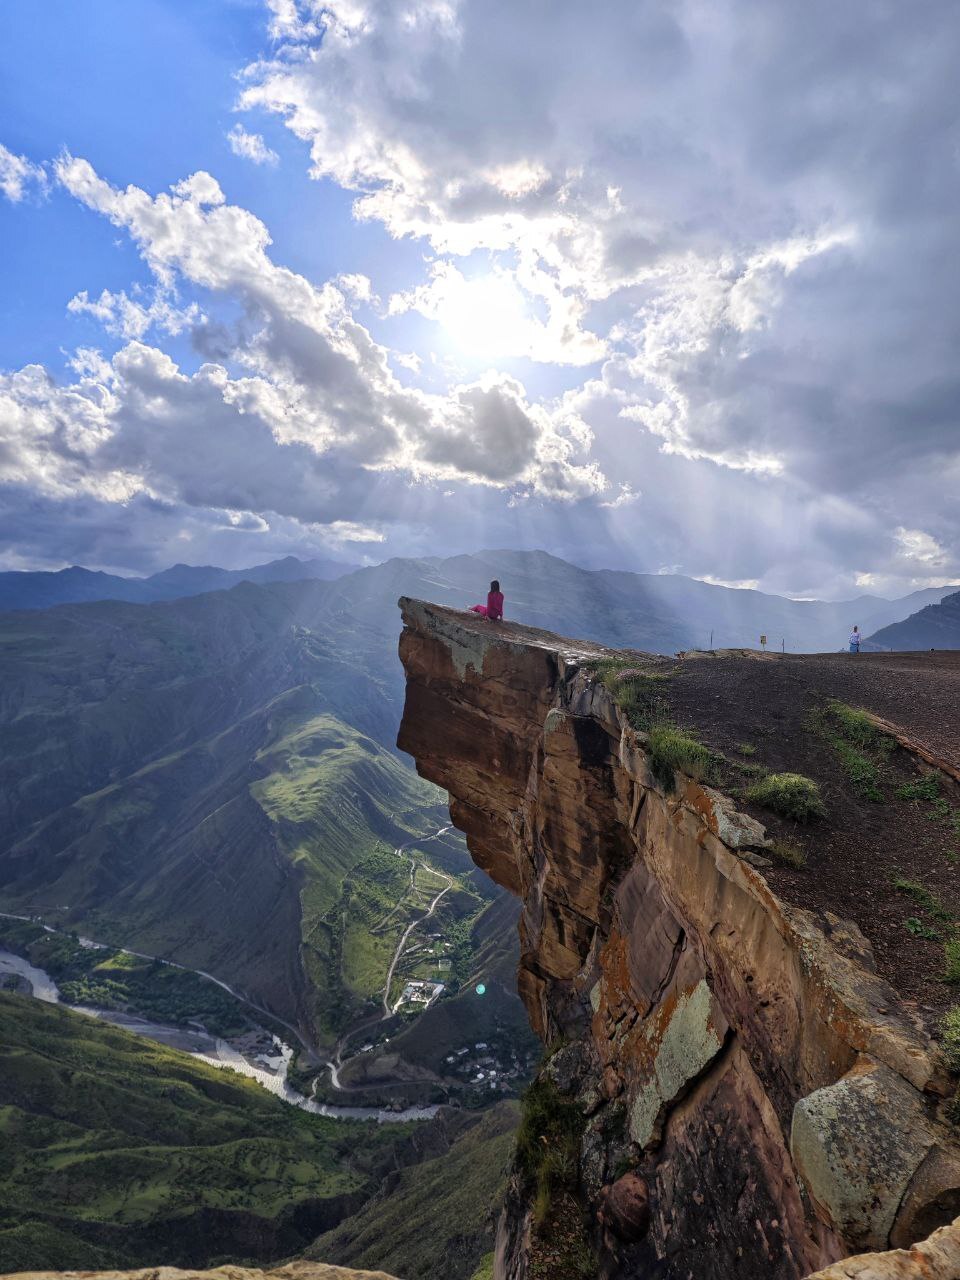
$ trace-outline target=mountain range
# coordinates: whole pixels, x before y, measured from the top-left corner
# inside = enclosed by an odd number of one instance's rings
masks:
[[[383,585],[394,580],[404,592],[410,583],[422,582],[437,602],[459,604],[484,594],[485,579],[503,578],[511,616],[564,633],[572,629],[584,637],[665,652],[688,648],[757,647],[766,635],[768,647],[798,652],[840,649],[854,622],[865,636],[938,602],[955,588],[948,585],[923,589],[893,600],[867,595],[844,601],[795,600],[758,591],[720,586],[682,575],[583,569],[541,551],[492,550],[446,558],[395,559],[367,568],[328,559],[300,560],[292,556],[244,569],[178,565],[145,578],[121,577],[76,566],[56,572],[0,572],[0,610],[34,609],[101,600],[152,603],[227,589],[241,583],[352,580],[346,590],[348,600],[384,602]]]
[[[542,551],[487,550],[471,555],[415,560],[394,559],[343,577],[330,587],[330,600],[368,621],[376,617],[393,595],[406,594],[459,608],[484,601],[489,580],[498,578],[506,595],[506,617],[531,625],[612,645],[665,653],[689,649],[759,647],[763,635],[769,648],[798,652],[833,651],[844,648],[854,622],[864,635],[904,618],[955,590],[950,586],[927,588],[893,601],[867,595],[840,602],[794,600],[757,591],[715,585],[681,575],[583,569]]]
[[[358,565],[326,559],[301,560],[289,556],[257,566],[237,570],[180,564],[146,577],[126,577],[74,566],[57,571],[11,571],[0,573],[0,611],[7,610],[48,608],[60,604],[87,602],[108,599],[142,603],[173,599],[228,588],[244,580],[260,583],[309,579],[330,580],[356,569]]]
[[[895,651],[941,649],[960,649],[960,591],[946,596],[939,602],[928,605],[904,620],[879,629],[869,639],[867,649],[883,649]]]

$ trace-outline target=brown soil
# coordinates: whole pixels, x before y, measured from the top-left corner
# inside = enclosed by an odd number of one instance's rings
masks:
[[[777,864],[764,872],[773,887],[787,902],[853,919],[873,945],[878,970],[931,1024],[942,1010],[960,997],[960,989],[943,981],[943,941],[954,935],[954,926],[892,884],[897,875],[919,883],[936,895],[960,923],[960,784],[941,772],[941,796],[951,809],[948,815],[929,802],[897,799],[897,788],[930,772],[930,765],[899,746],[886,757],[878,755],[883,801],[863,799],[854,790],[835,749],[818,734],[811,717],[831,699],[872,712],[899,729],[951,769],[960,771],[960,651],[910,654],[812,655],[805,656],[732,653],[647,661],[644,667],[671,673],[668,698],[672,717],[731,762],[721,766],[721,789],[742,793],[751,784],[750,766],[807,775],[819,782],[828,814],[803,825],[780,819],[740,797],[738,802],[766,825],[771,835],[787,839],[803,848],[807,865],[799,869]],[[941,941],[915,937],[904,924],[910,917],[939,934]],[[755,755],[740,753],[742,743],[755,747]]]

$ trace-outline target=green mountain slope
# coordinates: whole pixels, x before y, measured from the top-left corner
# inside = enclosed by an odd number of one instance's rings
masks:
[[[385,869],[402,881],[406,863],[377,863],[398,845],[436,830],[443,820],[442,797],[391,750],[397,715],[397,681],[383,678],[381,654],[366,662],[363,645],[306,624],[324,616],[321,583],[264,588],[246,584],[234,590],[153,607],[110,603],[0,616],[0,832],[0,910],[34,914],[92,936],[212,972],[283,1017],[329,1037],[354,1006],[372,996],[389,963],[390,933],[377,942],[386,957],[365,977],[344,970],[342,930],[350,934],[351,904],[340,905],[346,877],[383,883]],[[472,868],[460,845],[459,871]],[[358,947],[346,947],[353,972]]]
[[[443,1154],[390,1177],[378,1195],[334,1229],[320,1236],[305,1253],[305,1257],[347,1266],[382,1269],[410,1280],[468,1280],[493,1246],[494,1231],[510,1165],[519,1108],[515,1102],[503,1102],[483,1113]]]
[[[271,1259],[295,1252],[366,1200],[393,1158],[398,1129],[323,1119],[291,1108],[249,1081],[68,1010],[0,992],[0,1273],[25,1269],[142,1266],[161,1260],[169,1265],[204,1266],[224,1259]]]

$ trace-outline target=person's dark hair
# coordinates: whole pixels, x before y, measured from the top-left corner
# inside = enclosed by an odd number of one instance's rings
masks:
[[[490,586],[490,590],[494,592],[500,592],[500,585],[498,580],[492,580]]]

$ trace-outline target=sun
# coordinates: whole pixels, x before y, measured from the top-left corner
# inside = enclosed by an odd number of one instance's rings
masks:
[[[436,310],[436,318],[450,340],[463,354],[482,359],[507,356],[520,356],[528,354],[536,321],[529,311],[522,293],[506,275],[490,274],[468,279],[460,277],[446,288]]]

